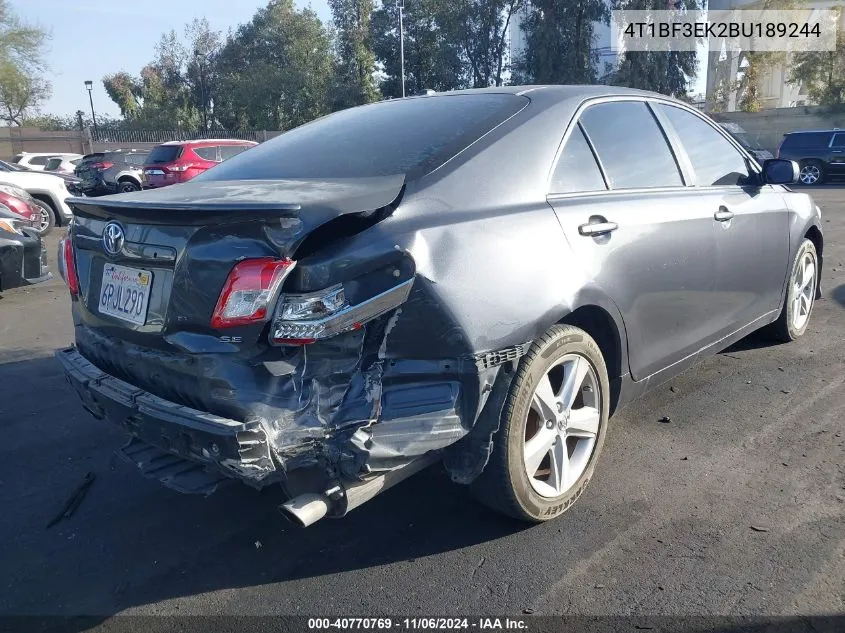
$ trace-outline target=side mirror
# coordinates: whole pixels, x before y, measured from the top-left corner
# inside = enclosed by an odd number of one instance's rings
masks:
[[[791,184],[798,181],[800,172],[797,162],[783,159],[768,159],[763,162],[763,178],[765,183],[770,184]]]

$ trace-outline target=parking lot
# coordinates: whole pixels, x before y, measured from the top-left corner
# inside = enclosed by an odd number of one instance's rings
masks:
[[[83,410],[65,382],[53,351],[73,341],[68,297],[61,279],[4,293],[0,299],[0,509],[0,614],[200,614],[413,615],[554,614],[627,615],[842,614],[845,604],[845,187],[827,186],[812,191],[823,212],[825,236],[824,300],[817,302],[808,333],[798,344],[772,345],[752,337],[710,359],[616,415],[595,478],[577,504],[559,520],[529,528],[486,510],[435,467],[388,491],[340,521],[324,521],[304,530],[292,526],[278,513],[279,493],[231,486],[208,498],[183,496],[144,479],[114,455],[126,436]],[[46,527],[89,472],[97,478],[72,517]],[[59,231],[48,238],[53,264]]]

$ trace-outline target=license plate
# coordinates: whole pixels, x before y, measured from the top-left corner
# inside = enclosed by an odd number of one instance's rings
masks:
[[[106,264],[103,271],[99,308],[99,312],[137,325],[145,325],[152,279],[152,272],[111,264]]]
[[[145,175],[150,176],[154,176],[164,175],[164,171],[155,169],[145,170]]]

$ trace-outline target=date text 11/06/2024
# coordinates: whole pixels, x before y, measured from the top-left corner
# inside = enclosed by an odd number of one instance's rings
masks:
[[[525,620],[508,618],[484,617],[475,619],[463,618],[427,618],[423,617],[407,618],[354,618],[308,618],[308,630],[329,630],[333,629],[350,630],[390,630],[394,629],[409,630],[481,630],[500,631],[511,630],[528,631],[528,626]]]

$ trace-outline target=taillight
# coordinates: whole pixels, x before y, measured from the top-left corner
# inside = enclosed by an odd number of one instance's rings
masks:
[[[270,335],[270,342],[277,345],[304,345],[362,328],[364,324],[397,308],[408,299],[414,279],[409,279],[381,293],[352,305],[347,302],[342,284],[319,292],[306,295],[286,295],[282,297],[277,319],[273,325]]]
[[[211,320],[211,326],[216,329],[247,325],[267,320],[268,306],[282,282],[296,263],[289,259],[259,258],[241,261],[231,271],[223,287]]]
[[[91,168],[98,170],[106,170],[112,167],[114,163],[108,162],[98,162],[93,164],[92,163]]]
[[[180,164],[175,164],[164,167],[167,170],[173,172],[183,172],[189,169],[194,166],[192,163],[182,163]]]
[[[72,296],[78,296],[79,292],[79,282],[76,269],[71,237],[65,237],[62,241],[61,250],[63,259],[65,278],[66,283]]]

